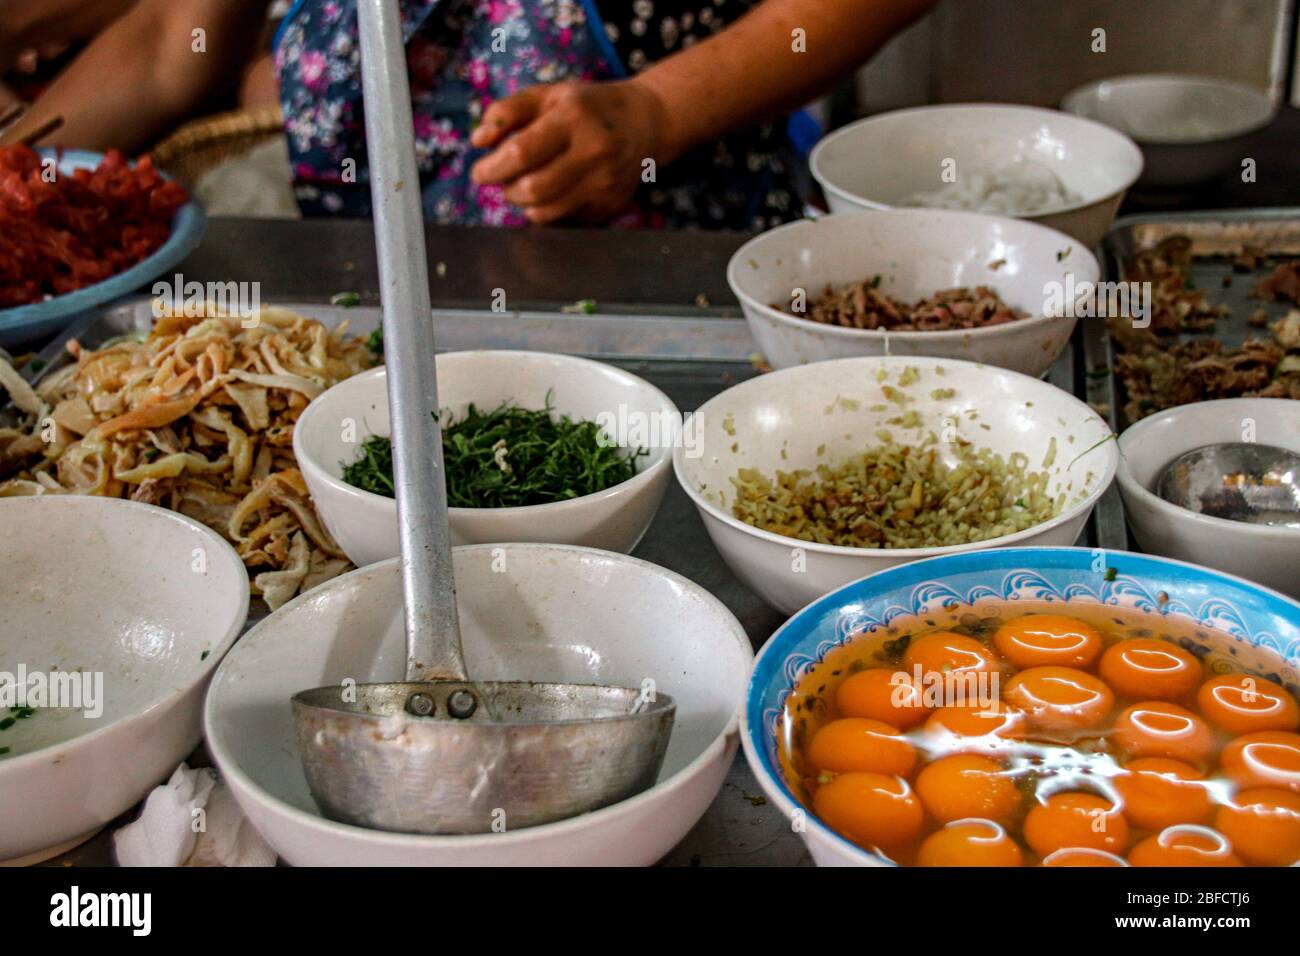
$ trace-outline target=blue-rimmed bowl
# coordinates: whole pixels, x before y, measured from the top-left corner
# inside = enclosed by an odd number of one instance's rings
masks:
[[[786,782],[778,760],[778,724],[787,698],[799,680],[832,651],[858,633],[872,634],[898,620],[957,606],[1019,601],[1124,607],[1193,622],[1204,642],[1197,652],[1211,663],[1275,680],[1296,696],[1300,691],[1300,603],[1243,579],[1187,563],[1133,553],[1077,548],[1009,548],[936,557],[892,568],[848,584],[803,608],[775,633],[758,654],[749,683],[741,725],[744,754],[769,799],[792,821],[801,821],[801,833],[818,865],[888,865],[886,860],[843,839],[804,808]]]
[[[206,226],[206,215],[197,201],[192,199],[175,213],[169,238],[158,250],[135,265],[98,283],[42,301],[0,310],[0,346],[12,346],[31,342],[56,333],[90,310],[125,296],[150,283],[177,265],[199,245]],[[60,174],[73,174],[77,169],[96,169],[104,157],[101,153],[82,150],[40,149],[40,155],[57,157]]]

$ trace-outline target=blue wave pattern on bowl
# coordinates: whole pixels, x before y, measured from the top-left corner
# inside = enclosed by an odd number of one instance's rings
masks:
[[[832,651],[856,635],[874,633],[900,620],[987,601],[1073,603],[1129,608],[1166,617],[1180,617],[1194,625],[1281,657],[1287,668],[1267,674],[1298,695],[1300,659],[1300,603],[1237,578],[1184,563],[1143,555],[1076,548],[1010,548],[937,557],[896,567],[852,583],[800,610],[774,635],[758,661],[750,683],[746,708],[750,743],[762,759],[764,769],[793,803],[801,803],[781,774],[776,747],[782,713],[795,684]],[[1187,647],[1201,658],[1210,651],[1205,645]]]

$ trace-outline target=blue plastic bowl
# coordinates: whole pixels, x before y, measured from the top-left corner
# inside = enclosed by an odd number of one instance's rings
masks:
[[[786,700],[796,683],[833,649],[846,643],[852,634],[875,632],[900,618],[936,612],[954,605],[1024,601],[1125,607],[1192,622],[1207,636],[1204,644],[1190,649],[1214,663],[1231,661],[1233,668],[1272,679],[1300,697],[1300,603],[1246,580],[1198,566],[1153,556],[1078,548],[1007,548],[942,556],[895,567],[848,584],[800,610],[770,638],[756,658],[742,715],[742,742],[746,758],[768,797],[787,817],[799,821],[805,841],[818,865],[886,865],[887,861],[852,844],[820,822],[802,806],[785,781],[777,757],[777,725]]]
[[[153,254],[126,270],[96,284],[46,300],[12,308],[0,310],[0,346],[18,345],[53,335],[89,311],[127,295],[149,284],[177,265],[199,245],[206,225],[206,215],[197,201],[192,200],[175,212],[170,238]],[[102,154],[89,151],[40,149],[41,156],[57,156],[60,173],[69,174],[78,169],[95,169],[102,159]]]

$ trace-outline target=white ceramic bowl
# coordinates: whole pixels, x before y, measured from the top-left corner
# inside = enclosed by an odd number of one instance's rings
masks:
[[[200,739],[200,707],[208,676],[242,629],[248,611],[249,591],[246,569],[232,548],[214,532],[179,514],[148,505],[111,498],[60,495],[0,499],[0,668],[17,681],[20,666],[31,676],[87,672],[79,707],[69,697],[0,733],[0,744],[12,752],[0,760],[0,793],[4,793],[4,811],[0,815],[0,860],[39,860],[78,843],[133,805],[172,773]]]
[[[1092,253],[1070,237],[1031,223],[961,211],[902,209],[866,215],[835,215],[785,224],[744,243],[728,263],[727,277],[762,354],[777,369],[834,358],[869,355],[923,355],[983,362],[1036,376],[1046,371],[1063,351],[1077,321],[1070,307],[1048,314],[1050,292],[1057,289],[1073,303],[1077,297],[1067,290],[1098,281],[1099,265]],[[828,284],[837,287],[871,278],[879,274],[883,293],[911,302],[957,286],[990,286],[1009,304],[1029,313],[1026,319],[978,329],[942,331],[888,331],[847,328],[816,322],[785,311],[796,288],[803,289],[810,304]]]
[[[1140,187],[1169,188],[1186,187],[1213,180],[1239,169],[1253,135],[1271,122],[1277,110],[1265,91],[1222,78],[1168,74],[1144,74],[1114,77],[1089,83],[1069,92],[1062,102],[1063,110],[1104,123],[1132,137],[1142,149],[1145,165],[1138,183]]]
[[[1300,599],[1300,530],[1256,525],[1200,514],[1166,502],[1151,490],[1166,466],[1183,453],[1214,443],[1242,441],[1245,428],[1253,428],[1255,441],[1300,452],[1300,402],[1285,399],[1245,398],[1201,402],[1175,407],[1148,416],[1127,428],[1119,438],[1120,457],[1117,478],[1128,522],[1138,545],[1145,551],[1229,572]]]
[[[687,423],[697,455],[683,447],[673,455],[676,477],[695,504],[716,547],[738,578],[777,609],[790,613],[842,585],[885,568],[930,556],[1014,545],[1069,545],[1075,543],[1096,501],[1113,479],[1118,455],[1107,424],[1090,407],[1057,387],[1017,373],[972,363],[911,357],[841,359],[775,372],[735,385],[704,404]],[[866,549],[806,542],[763,531],[732,516],[733,478],[740,468],[754,468],[767,475],[836,463],[877,443],[878,429],[888,430],[898,443],[920,445],[930,432],[990,449],[1006,458],[1017,451],[1027,456],[1030,470],[1047,470],[1050,494],[1066,493],[1067,503],[1059,515],[1024,531],[970,544],[934,548]],[[888,422],[903,413],[898,405],[884,399],[877,373],[884,369],[885,383],[896,388],[899,377],[908,366],[918,370],[916,382],[898,390],[911,398],[905,408],[919,412],[920,428],[908,429]],[[1056,453],[1051,465],[1043,466],[1054,440]],[[938,389],[952,389],[952,397],[932,396]],[[951,462],[946,442],[938,449]]]
[[[668,484],[671,449],[680,435],[680,413],[666,394],[638,377],[609,365],[568,355],[523,351],[462,351],[437,355],[438,394],[442,407],[460,419],[470,402],[487,411],[508,400],[528,409],[544,408],[549,394],[554,411],[578,420],[609,421],[608,433],[620,438],[624,427],[630,442],[650,450],[637,461],[638,472],[632,479],[597,493],[566,501],[511,508],[449,508],[453,544],[523,541],[566,543],[629,553],[648,529]],[[322,521],[354,564],[364,566],[399,554],[395,500],[351,486],[342,480],[343,467],[357,458],[362,444],[371,435],[390,435],[386,373],[382,366],[341,382],[314,399],[297,422],[294,434],[294,452]]]
[[[334,579],[287,604],[250,631],[217,671],[206,702],[205,725],[209,749],[250,821],[285,860],[296,865],[646,865],[661,858],[689,831],[715,797],[736,751],[739,714],[752,657],[751,644],[737,620],[717,599],[684,578],[640,560],[612,553],[557,545],[507,544],[464,547],[454,550],[458,601],[468,672],[483,679],[525,679],[638,686],[648,677],[677,701],[677,715],[663,768],[656,786],[618,804],[563,822],[484,835],[422,836],[368,830],[323,819],[310,795],[297,753],[289,698],[296,691],[353,677],[360,682],[394,679],[404,668],[400,578],[396,560],[373,565]]]
[[[1142,153],[1131,140],[1107,126],[1058,111],[1014,105],[967,104],[921,107],[884,113],[852,123],[826,136],[810,155],[811,172],[823,189],[832,212],[886,209],[910,204],[914,195],[942,188],[944,171],[988,173],[1009,162],[1028,160],[1049,168],[1078,201],[1020,217],[1065,232],[1090,249],[1097,245],[1109,227],[1127,189],[1134,183],[1142,169]]]

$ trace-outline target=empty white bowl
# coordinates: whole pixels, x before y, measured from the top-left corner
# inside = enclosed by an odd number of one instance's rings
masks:
[[[663,392],[636,376],[606,364],[572,356],[540,352],[487,350],[443,353],[436,357],[439,403],[459,420],[472,402],[481,411],[493,410],[505,400],[533,410],[545,408],[549,396],[554,413],[610,425],[605,433],[650,451],[637,461],[637,474],[627,481],[600,492],[565,501],[510,508],[449,508],[453,544],[523,541],[566,543],[621,552],[632,551],[649,526],[668,486],[671,449],[681,434],[680,412]],[[353,487],[342,480],[343,468],[357,459],[364,441],[372,435],[390,435],[386,371],[381,367],[344,380],[313,400],[294,426],[294,452],[322,521],[354,565],[363,566],[398,555],[396,500]]]
[[[1098,280],[1098,260],[1082,244],[1058,232],[1028,222],[961,211],[901,209],[864,215],[836,215],[790,223],[759,235],[738,249],[728,264],[727,280],[740,302],[751,331],[764,357],[777,369],[834,358],[870,355],[922,355],[982,362],[1037,376],[1046,371],[1066,347],[1077,320],[1071,308],[1048,315],[1053,289],[1075,300],[1067,291]],[[838,287],[880,275],[880,291],[910,303],[950,287],[987,285],[1008,303],[1029,314],[1025,319],[977,329],[942,331],[893,331],[854,329],[820,323],[786,312],[796,288],[805,290],[809,305],[829,284]]]
[[[934,192],[947,184],[943,174],[950,170],[958,176],[990,173],[1009,163],[1028,160],[1051,171],[1078,200],[1018,216],[1066,233],[1090,249],[1097,245],[1109,227],[1124,195],[1142,170],[1142,153],[1131,140],[1107,126],[1058,111],[1003,104],[964,104],[913,108],[874,115],[836,130],[817,144],[810,157],[811,172],[822,187],[832,212],[888,209],[908,205],[918,193]]]
[[[249,588],[246,570],[233,549],[213,531],[175,512],[126,500],[90,496],[55,495],[0,499],[0,669],[17,682],[19,669],[67,687],[78,686],[82,698],[64,696],[1,732],[0,791],[5,797],[0,819],[0,860],[34,862],[77,844],[130,807],[171,774],[200,739],[200,707],[208,676],[242,629],[248,610]]]
[[[1062,108],[1074,114],[1101,122],[1130,136],[1142,149],[1145,165],[1138,184],[1142,187],[1174,188],[1191,186],[1215,179],[1239,169],[1252,135],[1271,123],[1277,109],[1265,91],[1238,82],[1214,77],[1170,74],[1140,74],[1103,79],[1082,86],[1070,92],[1062,101]]]
[[[205,726],[209,749],[250,821],[285,860],[296,865],[646,865],[661,858],[688,832],[714,799],[737,749],[739,712],[752,658],[751,644],[736,618],[715,598],[685,578],[637,559],[597,550],[542,544],[464,546],[454,551],[457,596],[468,672],[482,679],[551,681],[636,686],[648,679],[678,703],[672,735],[658,784],[630,799],[566,821],[515,830],[476,835],[422,836],[369,830],[323,819],[310,795],[298,754],[289,699],[298,690],[353,678],[360,682],[392,679],[403,672],[402,594],[397,560],[366,567],[330,581],[283,606],[249,632],[217,671],[206,701]]]
[[[914,357],[842,359],[770,373],[733,386],[703,405],[688,422],[688,430],[698,430],[697,455],[680,448],[674,455],[674,473],[696,506],[717,549],[739,579],[776,608],[789,614],[836,588],[871,573],[925,557],[1015,545],[1067,545],[1075,543],[1095,503],[1114,477],[1117,455],[1108,425],[1089,406],[1053,385],[1017,373],[973,363]],[[969,544],[930,548],[878,549],[837,546],[799,540],[762,530],[733,516],[734,489],[731,480],[741,468],[753,468],[773,478],[777,472],[833,465],[878,443],[877,429],[888,430],[898,444],[919,446],[931,432],[995,451],[1005,458],[1018,451],[1027,456],[1029,470],[1049,472],[1048,492],[1066,494],[1066,505],[1057,516],[1024,531]],[[912,429],[889,423],[904,411],[881,395],[885,383],[911,397],[905,409],[919,413],[920,426]],[[908,366],[917,369],[916,383],[899,388],[898,378]],[[956,461],[945,442],[937,447],[947,461]]]
[[[1145,551],[1229,572],[1300,599],[1300,529],[1258,525],[1200,514],[1165,501],[1152,491],[1166,466],[1183,453],[1211,444],[1242,441],[1248,431],[1255,441],[1300,452],[1300,402],[1285,399],[1241,398],[1201,402],[1174,407],[1145,417],[1125,430],[1119,438],[1120,458],[1117,475],[1128,524],[1139,546]]]

